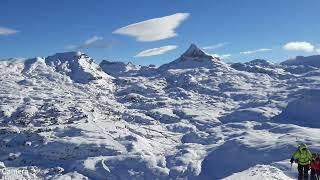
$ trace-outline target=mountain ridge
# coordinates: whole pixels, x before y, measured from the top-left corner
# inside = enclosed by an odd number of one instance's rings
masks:
[[[159,66],[159,69],[174,68],[187,68],[210,67],[214,67],[214,64],[219,64],[223,63],[222,60],[217,57],[214,57],[206,53],[195,45],[196,44],[191,44],[187,50],[178,58],[166,64]],[[93,59],[84,53],[73,51],[68,52],[58,53],[52,55],[45,58],[45,63],[50,66],[57,70],[64,71],[60,65],[67,62],[72,63],[66,66],[77,63],[82,64],[78,67],[87,66],[90,64],[96,64]],[[246,62],[239,62],[230,64],[240,64],[254,66],[263,66],[267,68],[274,67],[279,67],[279,65],[286,66],[295,66],[300,65],[313,67],[320,68],[320,55],[313,55],[311,56],[298,56],[292,59],[286,60],[278,64],[276,64],[270,61],[261,59],[256,59]],[[114,67],[116,64],[120,71],[124,71],[137,70],[144,66],[137,65],[130,63],[117,62],[102,60],[99,64],[99,66],[113,65]],[[22,60],[20,59],[10,58],[12,59],[4,59],[0,61],[9,61],[13,60],[20,61],[25,61],[29,59]],[[60,61],[55,63],[53,59]],[[114,74],[117,72],[110,72]],[[177,67],[180,65],[182,67]],[[35,58],[30,58],[31,59]]]

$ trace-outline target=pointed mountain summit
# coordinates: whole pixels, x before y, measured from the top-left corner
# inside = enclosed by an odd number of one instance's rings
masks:
[[[188,47],[187,51],[184,52],[181,57],[190,58],[207,58],[212,59],[213,57],[209,55],[204,52],[194,44],[191,44],[189,48]]]
[[[177,59],[174,61],[167,64],[165,64],[159,67],[160,70],[173,69],[191,69],[203,67],[204,68],[212,68],[225,65],[218,57],[214,57],[210,55],[207,54],[199,48],[194,44],[191,44],[189,48]]]

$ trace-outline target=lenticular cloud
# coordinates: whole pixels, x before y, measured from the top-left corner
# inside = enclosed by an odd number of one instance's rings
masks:
[[[182,22],[188,18],[190,14],[188,13],[178,13],[171,15],[158,18],[151,19],[133,24],[123,27],[114,31],[113,33],[135,37],[137,41],[154,41],[171,38],[172,37],[177,36],[177,34],[175,30]]]
[[[169,46],[164,46],[157,48],[148,49],[141,52],[136,55],[136,57],[144,57],[153,56],[160,55],[172,50],[176,49],[178,47],[175,45],[167,45]]]

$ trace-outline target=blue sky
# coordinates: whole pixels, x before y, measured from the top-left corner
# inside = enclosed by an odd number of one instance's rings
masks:
[[[0,0],[0,58],[47,56],[55,53],[79,49],[93,57],[98,61],[105,59],[116,61],[131,61],[138,64],[163,64],[175,59],[188,48],[191,43],[195,43],[209,53],[222,56],[227,62],[246,61],[258,58],[268,59],[277,62],[299,55],[310,55],[320,53],[320,0],[314,0],[203,0],[199,1],[157,0],[85,0],[81,1],[77,0],[30,0],[26,1],[16,0]]]

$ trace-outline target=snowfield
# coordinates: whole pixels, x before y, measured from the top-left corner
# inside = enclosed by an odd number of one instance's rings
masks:
[[[302,57],[279,64],[274,64],[264,60],[256,60],[245,63],[226,64],[218,58],[211,57],[192,44],[189,49],[175,61],[158,67],[152,66],[140,66],[128,63],[102,61],[99,66],[94,60],[85,54],[78,52],[59,53],[46,58],[0,61],[0,179],[51,179],[58,180],[81,179],[192,179],[210,180],[215,179],[237,180],[272,179],[279,180],[296,179],[297,175],[296,165],[290,167],[289,159],[300,143],[306,143],[313,152],[320,152],[320,122],[319,118],[320,90],[320,56],[312,56],[310,62]]]

